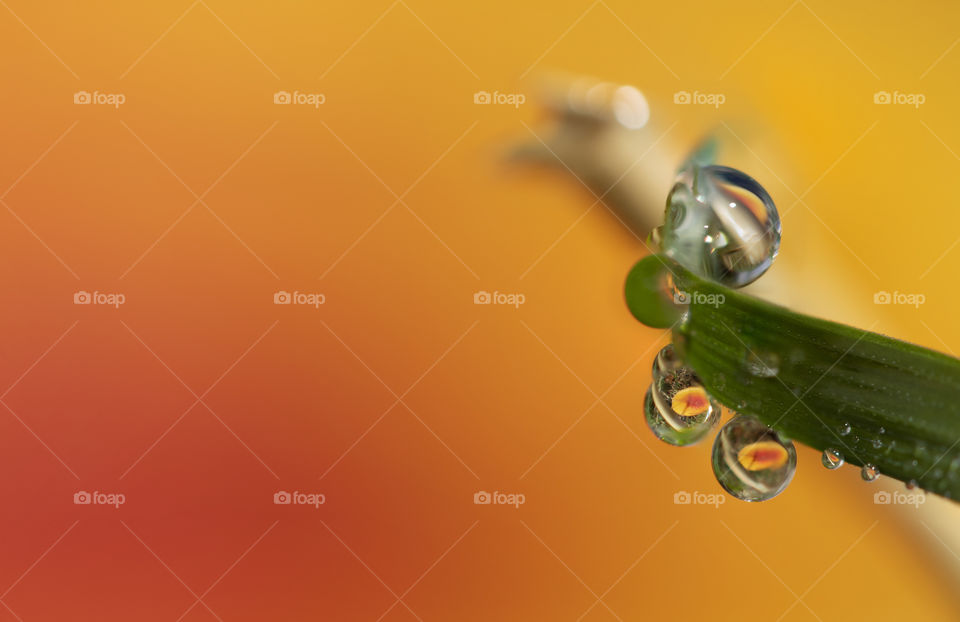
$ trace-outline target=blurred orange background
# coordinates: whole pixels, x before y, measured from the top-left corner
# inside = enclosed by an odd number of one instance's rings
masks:
[[[534,81],[549,69],[637,84],[652,102],[651,128],[682,152],[713,128],[780,205],[784,232],[781,260],[793,264],[797,306],[946,351],[960,342],[951,277],[960,265],[954,180],[960,167],[958,7],[942,3],[778,3],[490,2],[471,4],[411,0],[317,5],[297,2],[37,3],[1,1],[0,200],[4,340],[0,344],[0,491],[6,501],[0,543],[0,618],[22,620],[624,620],[670,618],[813,620],[956,619],[960,605],[946,535],[874,500],[853,467],[829,474],[809,448],[799,447],[799,471],[786,493],[764,504],[674,505],[677,491],[720,493],[709,467],[709,442],[690,450],[667,447],[652,437],[641,416],[651,361],[668,336],[635,323],[622,302],[623,276],[648,250],[602,208],[571,176],[506,167],[504,151],[543,126]],[[878,289],[925,293],[924,307],[875,307],[867,318],[822,295],[826,284],[861,302]],[[674,92],[724,93],[723,106],[675,105]],[[474,105],[477,91],[525,94],[523,106]],[[480,290],[523,294],[520,307],[472,304]],[[873,104],[877,91],[924,94],[922,106]],[[522,506],[473,504],[477,491],[521,494]],[[74,504],[77,491],[123,494],[123,505]],[[277,491],[323,494],[323,505],[274,504]],[[323,305],[273,304],[277,291],[325,295]],[[78,291],[124,295],[123,305],[73,304]],[[280,91],[324,97],[285,106],[273,103]],[[74,104],[80,91],[98,101]]]

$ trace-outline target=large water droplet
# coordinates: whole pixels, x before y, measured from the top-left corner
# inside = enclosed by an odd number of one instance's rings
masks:
[[[879,471],[875,465],[869,464],[864,464],[861,470],[861,476],[864,481],[871,482],[876,480],[879,475]]]
[[[824,450],[822,457],[822,464],[827,468],[831,470],[837,469],[844,464],[844,457],[839,450],[831,448]]]
[[[758,182],[739,170],[722,166],[691,166],[682,171],[668,197],[664,224],[655,237],[665,253],[696,274],[732,287],[741,287],[755,280],[769,268],[779,249],[781,228],[778,212],[768,193]]]
[[[721,412],[720,405],[709,396],[692,369],[684,366],[671,345],[667,345],[658,354],[653,364],[651,385],[647,392],[644,405],[645,418],[649,427],[658,438],[670,444],[680,446],[690,445],[699,441],[718,423]]]
[[[784,490],[792,478],[796,468],[796,452],[792,442],[782,440],[775,431],[755,417],[747,415],[738,415],[724,425],[715,439],[712,454],[712,463],[715,476],[722,487],[733,496],[744,501],[764,501],[774,497]]]
[[[840,426],[838,431],[840,436],[847,436],[852,431],[852,427],[849,423],[845,423]]]

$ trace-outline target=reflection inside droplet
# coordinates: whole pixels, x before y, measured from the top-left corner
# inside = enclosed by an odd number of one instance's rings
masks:
[[[718,481],[725,490],[738,499],[751,502],[771,499],[784,490],[792,478],[796,468],[796,452],[792,442],[783,440],[778,434],[755,417],[747,415],[737,415],[722,427],[714,443],[712,455],[713,470]]]

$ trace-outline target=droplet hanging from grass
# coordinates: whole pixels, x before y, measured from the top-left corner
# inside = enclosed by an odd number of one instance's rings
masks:
[[[725,424],[715,439],[712,455],[713,472],[721,486],[734,497],[748,502],[769,500],[779,494],[786,488],[795,473],[797,456],[793,443],[780,438],[776,432],[754,417],[745,415],[738,415]]]
[[[842,466],[845,462],[843,455],[837,449],[829,448],[822,453],[822,463],[827,469],[834,470]]]
[[[660,440],[676,446],[690,445],[702,440],[719,421],[721,409],[718,403],[710,397],[693,371],[683,365],[676,353],[672,344],[668,344],[658,354],[653,364],[651,385],[647,392],[644,404],[645,419],[649,427]]]

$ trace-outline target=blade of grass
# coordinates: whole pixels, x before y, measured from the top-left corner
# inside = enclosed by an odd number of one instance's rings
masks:
[[[943,496],[960,499],[960,359],[875,333],[797,313],[699,278],[665,257],[659,257],[670,264],[677,287],[690,296],[689,314],[674,332],[675,345],[712,395],[734,411],[756,416],[785,436],[819,450],[836,449],[853,465],[874,464],[883,475],[909,482]],[[628,300],[637,298],[640,294],[628,291]]]

